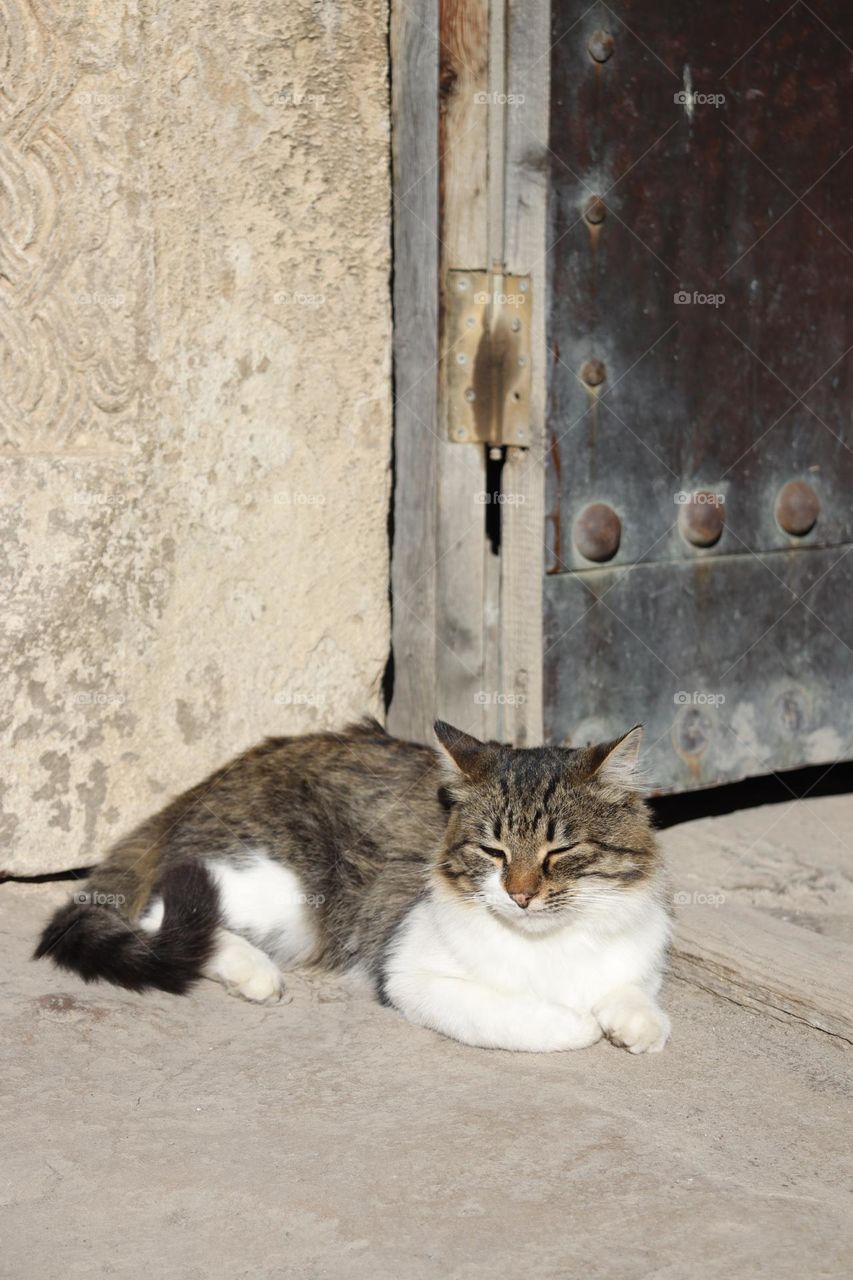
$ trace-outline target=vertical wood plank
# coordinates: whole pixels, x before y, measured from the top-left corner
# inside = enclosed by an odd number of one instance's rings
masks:
[[[542,606],[544,471],[542,464],[545,372],[545,181],[529,136],[546,139],[548,98],[548,4],[522,13],[520,4],[491,0],[432,0],[415,15],[408,5],[392,5],[392,106],[394,122],[396,462],[394,561],[392,571],[395,685],[388,723],[394,732],[427,739],[435,714],[481,736],[501,736],[521,743],[539,741],[542,733]],[[503,475],[502,554],[494,557],[485,536],[486,449],[449,443],[437,358],[443,343],[444,286],[448,269],[484,269],[502,262],[505,240],[506,270],[534,274],[532,448],[509,450]],[[504,107],[504,92],[525,101]]]
[[[438,462],[438,566],[436,613],[437,648],[436,655],[438,714],[480,737],[489,733],[494,713],[486,683],[486,618],[487,554],[484,504],[477,498],[485,492],[485,450],[480,447],[448,443],[445,416],[442,412]],[[482,269],[488,265],[489,10],[487,0],[440,0],[440,177],[439,190],[440,282],[443,290],[449,268]]]
[[[438,302],[438,0],[422,0],[417,11],[407,3],[391,3],[391,80],[394,211],[394,344],[395,441],[394,530],[392,557],[392,628],[394,663],[394,689],[387,719],[391,732],[420,741],[430,740],[436,711],[436,537]]]
[[[532,276],[533,317],[532,326],[531,448],[509,448],[502,478],[501,627],[502,685],[507,697],[502,736],[520,746],[541,743],[543,731],[542,705],[545,440],[546,377],[547,233],[547,154],[550,66],[550,0],[508,0],[506,84],[509,103],[506,110],[505,249],[507,271]]]

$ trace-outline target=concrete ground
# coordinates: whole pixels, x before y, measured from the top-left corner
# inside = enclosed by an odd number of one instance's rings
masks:
[[[0,885],[2,1159],[0,1163],[0,1275],[18,1280],[92,1276],[192,1280],[510,1280],[518,1277],[641,1280],[815,1280],[850,1276],[853,1227],[849,1206],[850,1046],[834,1036],[754,1012],[672,979],[665,996],[674,1024],[673,1042],[662,1055],[636,1058],[605,1043],[577,1054],[531,1056],[470,1049],[408,1025],[351,981],[305,974],[291,977],[292,1002],[272,1008],[249,1007],[208,982],[184,999],[86,985],[28,957],[41,922],[69,885]],[[666,832],[667,848],[677,850],[679,828]]]

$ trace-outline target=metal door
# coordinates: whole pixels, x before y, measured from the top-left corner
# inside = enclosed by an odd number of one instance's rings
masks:
[[[853,452],[851,446],[853,263],[851,92],[853,9],[842,4],[637,0],[588,8],[584,0],[553,0],[551,34],[546,571],[544,598],[544,722],[546,739],[574,744],[605,737],[645,721],[652,780],[663,789],[682,789],[852,755]]]

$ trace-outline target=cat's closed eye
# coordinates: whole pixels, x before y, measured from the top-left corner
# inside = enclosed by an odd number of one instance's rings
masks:
[[[581,847],[584,841],[576,841],[571,844],[552,849],[547,852],[542,861],[542,869],[546,874],[552,867],[553,862],[557,859]]]
[[[479,847],[481,851],[490,857],[497,859],[504,863],[507,861],[506,853],[501,849],[495,847],[483,845],[481,844]]]

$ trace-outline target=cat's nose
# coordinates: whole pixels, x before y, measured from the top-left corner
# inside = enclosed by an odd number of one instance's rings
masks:
[[[509,895],[515,903],[525,910],[535,895],[532,893],[522,892],[520,893],[513,893]]]

